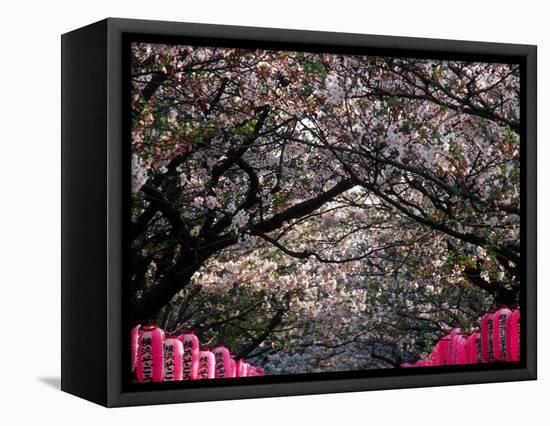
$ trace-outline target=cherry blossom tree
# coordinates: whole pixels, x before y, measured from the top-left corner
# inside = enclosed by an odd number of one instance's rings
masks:
[[[284,373],[389,367],[429,351],[439,335],[457,324],[467,330],[490,306],[518,304],[520,260],[519,235],[519,69],[516,65],[222,48],[142,44],[132,45],[132,135],[131,312],[134,322],[156,321],[172,332],[194,329],[204,342],[230,342],[239,357],[252,357],[267,363],[269,373]]]

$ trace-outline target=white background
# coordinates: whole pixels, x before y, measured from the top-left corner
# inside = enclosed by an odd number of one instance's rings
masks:
[[[351,422],[362,425],[389,424],[482,424],[545,423],[543,414],[549,412],[550,380],[548,376],[549,322],[543,315],[550,310],[547,286],[549,277],[548,262],[548,188],[550,184],[548,136],[549,98],[547,78],[550,71],[548,51],[549,13],[543,10],[545,1],[484,1],[480,0],[422,1],[301,1],[151,1],[77,1],[67,2],[19,0],[1,2],[0,47],[0,320],[3,324],[0,348],[0,417],[3,424],[32,424],[36,422],[88,425],[135,424],[187,423],[206,424],[213,420],[218,424],[336,424]],[[533,382],[389,391],[117,409],[108,410],[59,391],[60,357],[60,34],[109,16],[378,34],[537,44],[539,48],[539,304],[539,381]]]

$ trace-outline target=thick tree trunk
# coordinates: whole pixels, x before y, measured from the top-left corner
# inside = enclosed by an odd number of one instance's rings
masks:
[[[131,308],[130,316],[132,323],[143,323],[151,321],[162,308],[180,291],[188,285],[194,273],[199,270],[209,256],[193,257],[193,253],[187,253],[182,255],[181,260],[178,264],[166,272],[166,274],[140,299],[135,302]]]
[[[466,268],[464,271],[464,276],[473,284],[491,294],[494,298],[494,302],[496,306],[507,306],[511,307],[516,306],[519,302],[519,290],[508,289],[501,284],[503,283],[494,282],[490,282],[481,277],[481,269],[479,266],[476,268]]]

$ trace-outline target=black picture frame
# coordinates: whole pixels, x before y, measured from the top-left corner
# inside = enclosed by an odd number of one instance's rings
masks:
[[[341,392],[525,380],[536,379],[537,221],[536,180],[537,46],[368,35],[109,18],[62,35],[62,390],[108,407]],[[175,42],[190,40],[211,44],[350,53],[367,51],[371,54],[520,63],[521,72],[521,217],[522,279],[522,354],[519,365],[454,366],[430,368],[429,372],[418,368],[380,371],[373,373],[357,372],[250,378],[221,383],[217,381],[191,386],[174,383],[152,384],[137,388],[128,383],[124,360],[129,359],[129,346],[124,344],[129,328],[125,314],[125,239],[129,180],[128,83],[125,72],[128,68],[128,43],[135,40]]]

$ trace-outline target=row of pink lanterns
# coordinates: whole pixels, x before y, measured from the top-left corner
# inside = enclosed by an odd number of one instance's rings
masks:
[[[493,313],[487,313],[481,318],[480,331],[467,335],[461,332],[461,328],[455,328],[438,342],[429,356],[414,363],[405,363],[400,365],[405,368],[431,366],[438,366],[520,361],[520,313],[519,309],[512,312],[509,308],[504,307]]]
[[[138,325],[131,329],[132,370],[138,382],[153,382],[208,379],[259,376],[264,376],[264,368],[257,366],[253,366],[242,359],[234,360],[226,347],[220,345],[211,350],[201,350],[199,341],[196,335],[192,333],[184,333],[177,337],[165,337],[164,331],[155,325],[147,325],[142,327]]]

